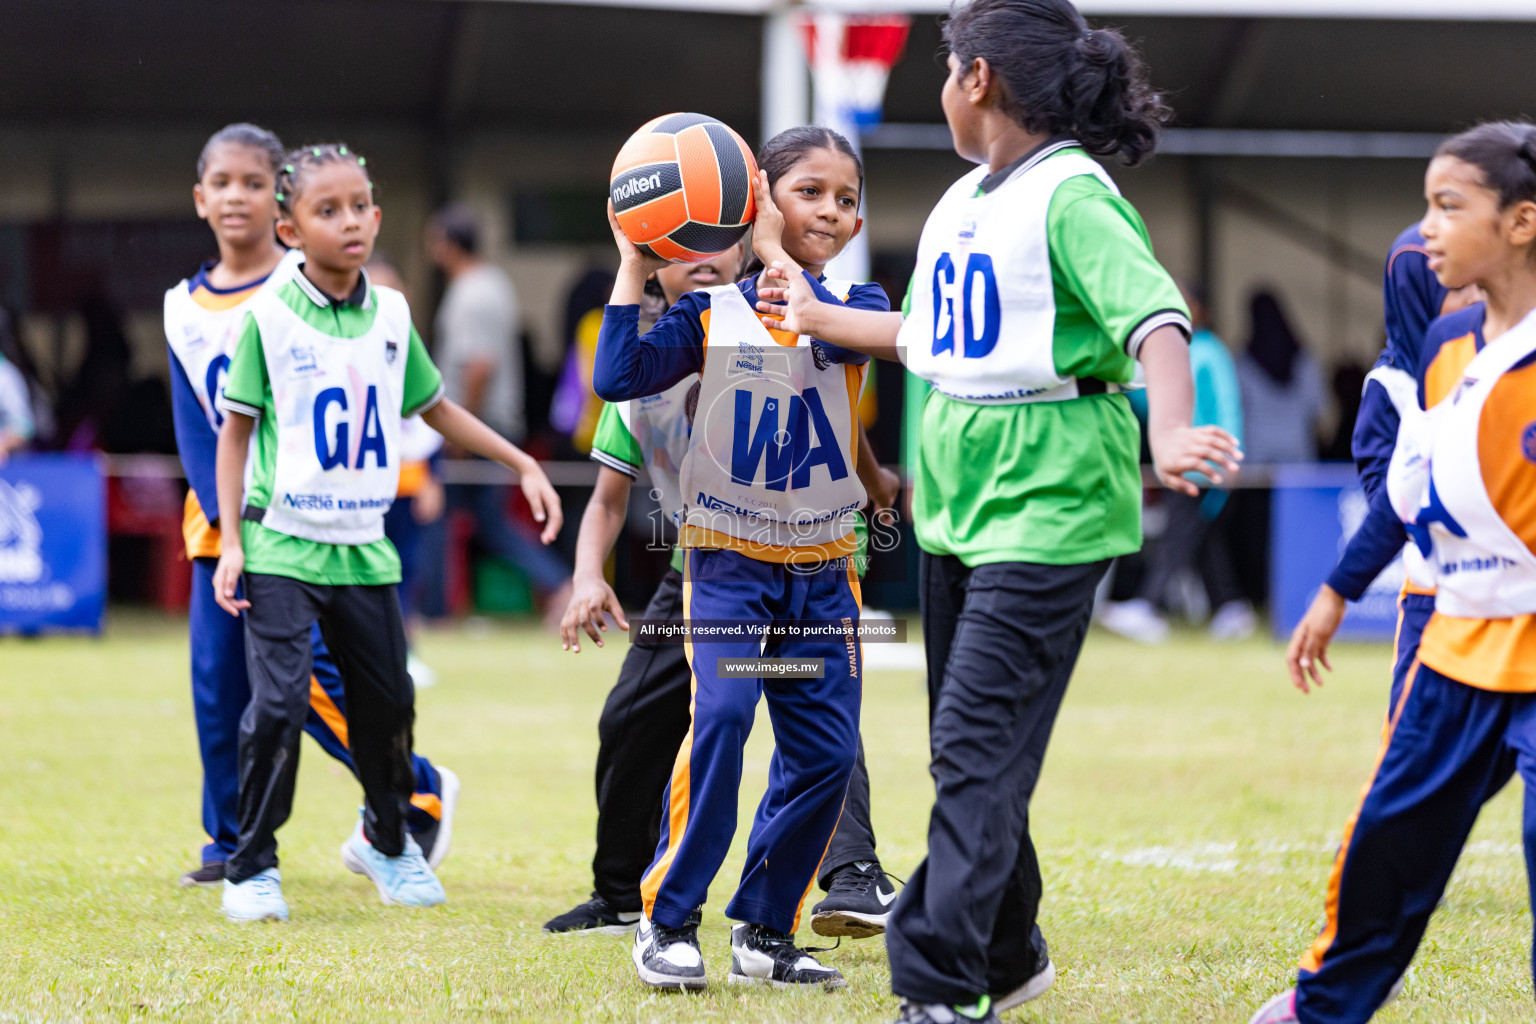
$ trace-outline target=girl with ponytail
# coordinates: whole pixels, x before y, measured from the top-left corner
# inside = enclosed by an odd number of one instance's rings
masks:
[[[1536,757],[1536,533],[1529,497],[1536,489],[1536,239],[1536,124],[1499,122],[1480,125],[1441,144],[1425,178],[1426,213],[1420,226],[1430,269],[1445,289],[1478,287],[1485,300],[1441,316],[1427,327],[1417,364],[1417,404],[1410,387],[1384,489],[1374,499],[1366,530],[1387,510],[1386,550],[1410,537],[1418,593],[1432,592],[1433,607],[1391,708],[1376,766],[1344,834],[1329,881],[1325,929],[1301,958],[1295,986],[1274,997],[1251,1018],[1250,1024],[1352,1024],[1366,1021],[1395,997],[1482,807],[1518,773],[1526,787],[1525,848],[1528,869],[1536,878]],[[1325,666],[1328,632],[1311,653]]]
[[[1218,427],[1193,428],[1188,311],[1172,279],[1153,257],[1144,222],[1093,157],[1116,157],[1131,166],[1151,155],[1168,112],[1135,52],[1117,32],[1090,29],[1068,0],[976,0],[955,8],[945,26],[950,71],[939,98],[958,154],[981,165],[952,186],[927,219],[902,314],[872,312],[821,301],[812,280],[788,266],[770,268],[758,309],[773,325],[849,350],[899,360],[933,387],[921,411],[912,505],[921,563],[936,800],[930,821],[928,857],[903,892],[886,927],[893,991],[903,997],[902,1024],[997,1019],[996,1013],[1043,995],[1055,977],[1037,922],[1043,884],[1028,827],[1029,803],[1054,720],[1087,631],[1096,587],[1113,558],[1141,548],[1139,429],[1124,392],[1143,371],[1149,393],[1149,436],[1158,476],[1171,490],[1199,494],[1185,474],[1201,472],[1218,483],[1237,470],[1238,444]]]

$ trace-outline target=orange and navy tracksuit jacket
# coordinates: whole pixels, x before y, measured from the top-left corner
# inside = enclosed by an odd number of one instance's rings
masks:
[[[1325,929],[1302,959],[1294,1011],[1302,1024],[1365,1024],[1407,968],[1483,804],[1519,772],[1528,792],[1536,792],[1536,616],[1461,619],[1437,612],[1430,617],[1389,718],[1380,755],[1356,811],[1347,824],[1327,889]],[[1536,544],[1536,364],[1530,359],[1502,376],[1479,416],[1478,458],[1485,488],[1499,517],[1533,551]],[[1437,320],[1426,335],[1420,383],[1426,408],[1449,396],[1460,384],[1466,367],[1483,347],[1482,304]],[[1536,879],[1536,803],[1527,800],[1524,834],[1528,872]]]

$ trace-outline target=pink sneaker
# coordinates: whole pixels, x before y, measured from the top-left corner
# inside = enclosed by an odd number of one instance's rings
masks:
[[[1295,989],[1293,988],[1274,997],[1255,1013],[1248,1024],[1299,1024],[1295,1011]]]

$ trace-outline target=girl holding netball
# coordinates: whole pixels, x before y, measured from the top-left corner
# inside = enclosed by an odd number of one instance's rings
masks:
[[[401,419],[416,414],[448,440],[516,470],[548,544],[562,521],[558,497],[535,461],[448,399],[399,291],[370,285],[365,270],[381,221],[364,160],[342,145],[324,145],[291,152],[277,180],[280,238],[304,257],[285,282],[254,297],[244,322],[217,405],[226,417],[217,442],[217,496],[228,526],[211,584],[217,604],[231,615],[244,614],[251,697],[240,725],[239,840],[225,867],[224,911],[241,920],[287,919],[277,866],[276,830],[289,815],[296,776],[299,734],[308,706],[312,627],[316,622],[339,667],[347,698],[351,757],[366,800],[363,823],[341,847],[344,864],[374,881],[384,902],[424,907],[444,902],[443,888],[404,823],[411,798],[411,748],[414,696],[396,587],[402,574],[399,558],[383,533],[383,519],[398,491]]]
[[[1167,112],[1137,56],[1118,33],[1090,29],[1068,0],[976,0],[957,9],[945,25],[950,71],[940,98],[958,153],[982,165],[956,182],[927,219],[904,315],[838,307],[798,267],[774,268],[783,288],[762,289],[764,318],[783,312],[765,303],[788,298],[784,327],[844,348],[901,360],[934,387],[922,411],[913,511],[922,557],[923,626],[928,655],[935,799],[926,858],[898,900],[886,933],[894,988],[908,1024],[996,1019],[995,1012],[1041,995],[1055,977],[1036,919],[1042,883],[1028,828],[1029,804],[1053,724],[1089,623],[1095,587],[1113,558],[1141,547],[1138,427],[1123,391],[1141,364],[1149,392],[1149,433],[1157,474],[1172,490],[1197,493],[1183,474],[1201,470],[1217,482],[1237,468],[1238,444],[1219,427],[1192,428],[1187,311],[1174,283],[1153,257],[1142,220],[1091,155],[1137,163],[1151,152]]]
[[[1437,320],[1427,331],[1418,384],[1429,413],[1406,407],[1386,482],[1390,503],[1423,557],[1435,605],[1388,721],[1381,754],[1358,807],[1346,826],[1328,888],[1325,929],[1302,959],[1296,987],[1274,998],[1252,1018],[1253,1024],[1363,1024],[1396,993],[1481,808],[1518,772],[1530,794],[1536,780],[1536,520],[1531,511],[1536,484],[1536,434],[1530,427],[1536,400],[1536,173],[1536,125],[1504,122],[1481,125],[1444,143],[1426,171],[1428,211],[1420,226],[1431,270],[1447,289],[1477,284],[1485,302]],[[1536,878],[1536,806],[1526,799],[1526,864]],[[1432,401],[1445,384],[1446,398]]]
[[[743,876],[725,914],[742,922],[732,930],[732,982],[838,987],[843,977],[793,944],[802,906],[836,825],[856,758],[862,670],[858,640],[859,590],[851,558],[857,543],[852,523],[866,496],[857,474],[857,402],[868,358],[762,324],[755,312],[758,278],[683,295],[643,338],[636,327],[646,277],[664,263],[633,246],[613,219],[622,264],[600,334],[593,388],[606,401],[619,402],[656,394],[697,373],[703,381],[681,471],[684,614],[694,630],[685,649],[693,676],[692,724],[675,759],[656,857],[641,883],[643,911],[632,954],[640,976],[650,986],[700,989],[707,983],[696,931],[707,889],[724,860],[735,830],[743,751],[760,697],[766,691],[776,739],[769,783],[753,825]],[[837,301],[866,312],[889,309],[878,285],[822,282],[823,269],[861,228],[862,165],[846,139],[822,128],[797,128],[765,144],[754,248],[767,261],[794,262]],[[774,621],[794,627],[794,636],[765,638],[761,629]],[[777,673],[799,662],[809,668],[791,679]]]

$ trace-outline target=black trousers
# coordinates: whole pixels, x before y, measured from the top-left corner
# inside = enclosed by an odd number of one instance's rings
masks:
[[[239,724],[239,833],[235,853],[226,861],[226,878],[237,883],[278,864],[275,832],[290,816],[299,758],[300,740],[310,701],[311,655],[310,630],[316,620],[340,672],[348,709],[348,745],[365,798],[364,829],[369,841],[385,856],[397,856],[404,850],[405,816],[415,781],[411,760],[415,692],[406,665],[406,644],[395,586],[321,586],[277,575],[246,573],[243,585],[251,606],[245,613],[246,651],[251,697]]]
[[[632,644],[599,718],[599,749],[595,778],[598,813],[596,851],[593,860],[594,892],[622,912],[641,910],[640,881],[655,855],[659,839],[663,798],[670,781],[674,760],[691,724],[692,679],[683,644],[643,641]],[[869,783],[861,746],[843,814],[823,862],[820,878],[824,889],[832,870],[855,861],[875,859],[874,839],[869,813]],[[684,619],[681,573],[669,569],[642,615],[643,619]]]
[[[970,1003],[983,994],[1001,995],[1016,988],[1036,972],[1045,945],[1036,923],[1043,885],[1028,827],[1028,809],[1054,722],[1087,631],[1096,587],[1109,562],[1059,566],[1013,562],[967,567],[954,557],[922,554],[921,592],[931,715],[932,773],[937,789],[928,832],[928,854],[898,898],[886,935],[894,993],[924,1003]]]

